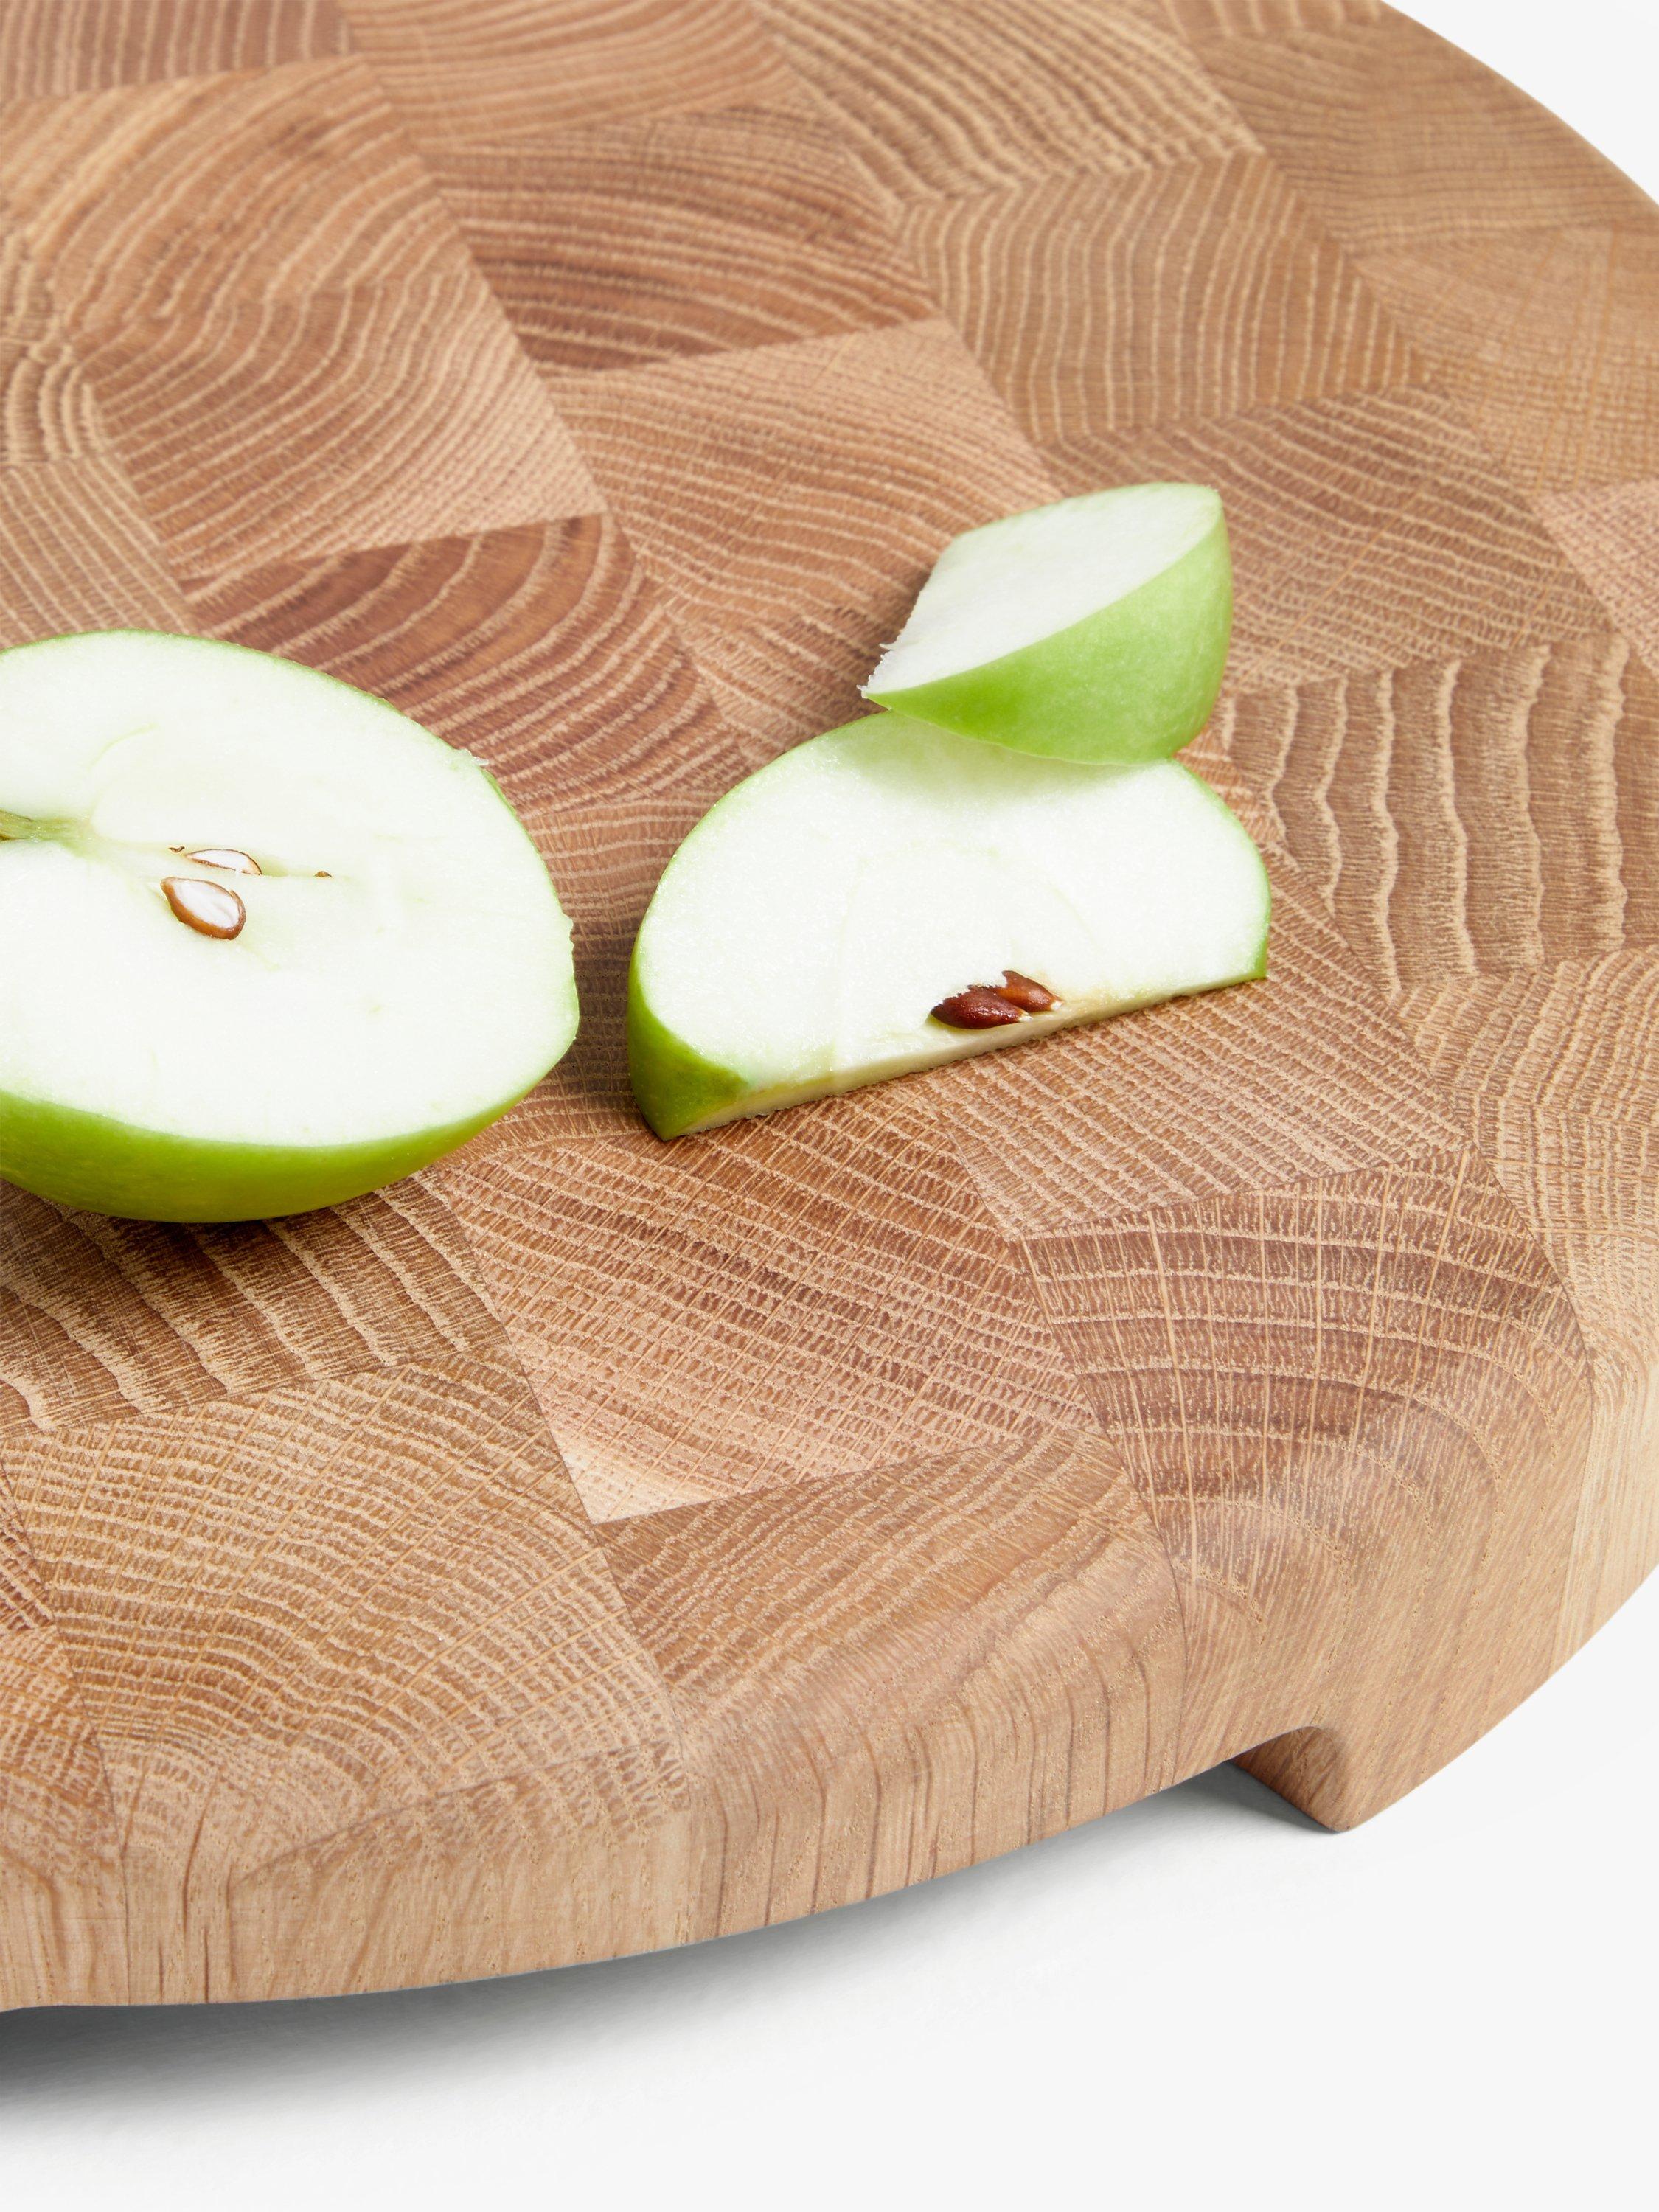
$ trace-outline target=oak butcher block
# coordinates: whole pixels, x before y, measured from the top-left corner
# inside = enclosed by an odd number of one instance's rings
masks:
[[[683,1942],[836,1905],[1010,1850],[1231,1757],[1334,1826],[1385,1807],[1497,1722],[1596,1629],[1659,1556],[1659,215],[1622,176],[1514,89],[1370,0],[9,0],[0,9],[0,642],[121,624],[198,632],[290,656],[385,696],[489,764],[540,842],[575,919],[584,1028],[573,1054],[508,1121],[434,1170],[332,1212],[203,1231],[110,1221],[0,1192],[0,2002],[249,1999],[497,1973]],[[991,517],[1103,484],[1167,476],[1219,486],[1234,531],[1239,612],[1227,694],[1191,754],[1267,848],[1277,892],[1271,981],[665,1146],[635,1115],[623,1066],[623,974],[633,931],[665,857],[708,803],[775,752],[860,711],[857,688],[945,541]]]

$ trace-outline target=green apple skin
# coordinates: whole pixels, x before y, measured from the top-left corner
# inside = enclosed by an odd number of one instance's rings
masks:
[[[627,1010],[627,1043],[630,1081],[640,1110],[655,1134],[665,1139],[715,1123],[748,1096],[750,1087],[741,1074],[708,1060],[659,1021],[645,998],[641,981],[637,953],[630,961]]]
[[[993,660],[927,684],[897,690],[866,690],[872,702],[963,735],[1034,755],[1085,763],[1138,763],[1169,757],[1202,730],[1219,694],[1231,637],[1233,601],[1231,551],[1224,517],[1218,504],[1212,528],[1178,560],[1121,599],[1060,631]]]
[[[333,1146],[276,1146],[219,1142],[133,1126],[64,1104],[0,1091],[0,1177],[27,1192],[72,1209],[141,1220],[206,1224],[276,1218],[339,1204],[405,1176],[461,1146],[508,1110],[516,1099],[462,1122],[373,1143]]]

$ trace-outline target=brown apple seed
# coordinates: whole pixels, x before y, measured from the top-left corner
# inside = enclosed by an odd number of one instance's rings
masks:
[[[262,872],[258,863],[249,855],[234,848],[209,848],[188,852],[183,856],[195,862],[244,875],[258,876]]]
[[[227,886],[203,879],[172,877],[163,879],[161,886],[173,915],[188,927],[204,936],[219,939],[234,939],[243,928],[247,915],[240,897]]]
[[[1017,971],[1005,969],[1003,983],[996,988],[999,994],[1028,1013],[1040,1013],[1048,1012],[1059,1003],[1056,996],[1036,981]]]
[[[964,1030],[983,1030],[1016,1023],[1024,1018],[1022,1008],[992,986],[973,986],[941,1001],[931,1010],[931,1018],[947,1026]]]

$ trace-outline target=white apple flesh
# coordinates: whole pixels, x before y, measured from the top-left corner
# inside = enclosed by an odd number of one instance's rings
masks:
[[[637,935],[630,982],[629,1042],[634,1087],[647,1121],[665,1138],[825,1096],[1170,998],[1264,974],[1270,896],[1261,857],[1237,819],[1200,779],[1171,762],[1107,769],[1034,758],[886,714],[817,738],[779,757],[732,791],[693,829],[668,866]],[[1054,994],[1054,1006],[983,1028],[953,1027],[933,1011],[975,986],[997,988],[1010,972]]]
[[[73,1206],[159,1219],[239,1219],[337,1202],[424,1164],[505,1111],[566,1049],[577,1024],[569,932],[544,864],[488,774],[385,703],[302,666],[228,644],[125,631],[57,639],[0,653],[0,1176]]]
[[[1210,487],[1159,482],[1089,494],[991,523],[959,537],[945,548],[896,641],[885,653],[866,690],[872,701],[969,736],[1046,757],[1093,763],[1165,758],[1199,733],[1216,702],[1228,649],[1232,611],[1231,555],[1220,497]]]

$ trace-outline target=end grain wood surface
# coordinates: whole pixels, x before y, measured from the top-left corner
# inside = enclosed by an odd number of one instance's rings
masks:
[[[541,842],[575,916],[585,1026],[569,1060],[502,1127],[426,1175],[327,1215],[202,1231],[107,1222],[0,1190],[0,2002],[262,1997],[499,1972],[683,1941],[834,1905],[1014,1847],[1234,1755],[1325,1822],[1359,1820],[1455,1755],[1589,1635],[1659,1556],[1659,213],[1521,94],[1369,0],[9,0],[0,9],[0,642],[116,623],[197,630],[293,656],[383,694],[490,764]],[[1240,611],[1229,694],[1194,754],[1267,845],[1279,898],[1272,981],[664,1148],[629,1109],[619,1021],[629,937],[662,860],[709,800],[776,750],[859,711],[855,687],[946,538],[1004,511],[1119,480],[1174,474],[1218,483],[1234,522]]]

